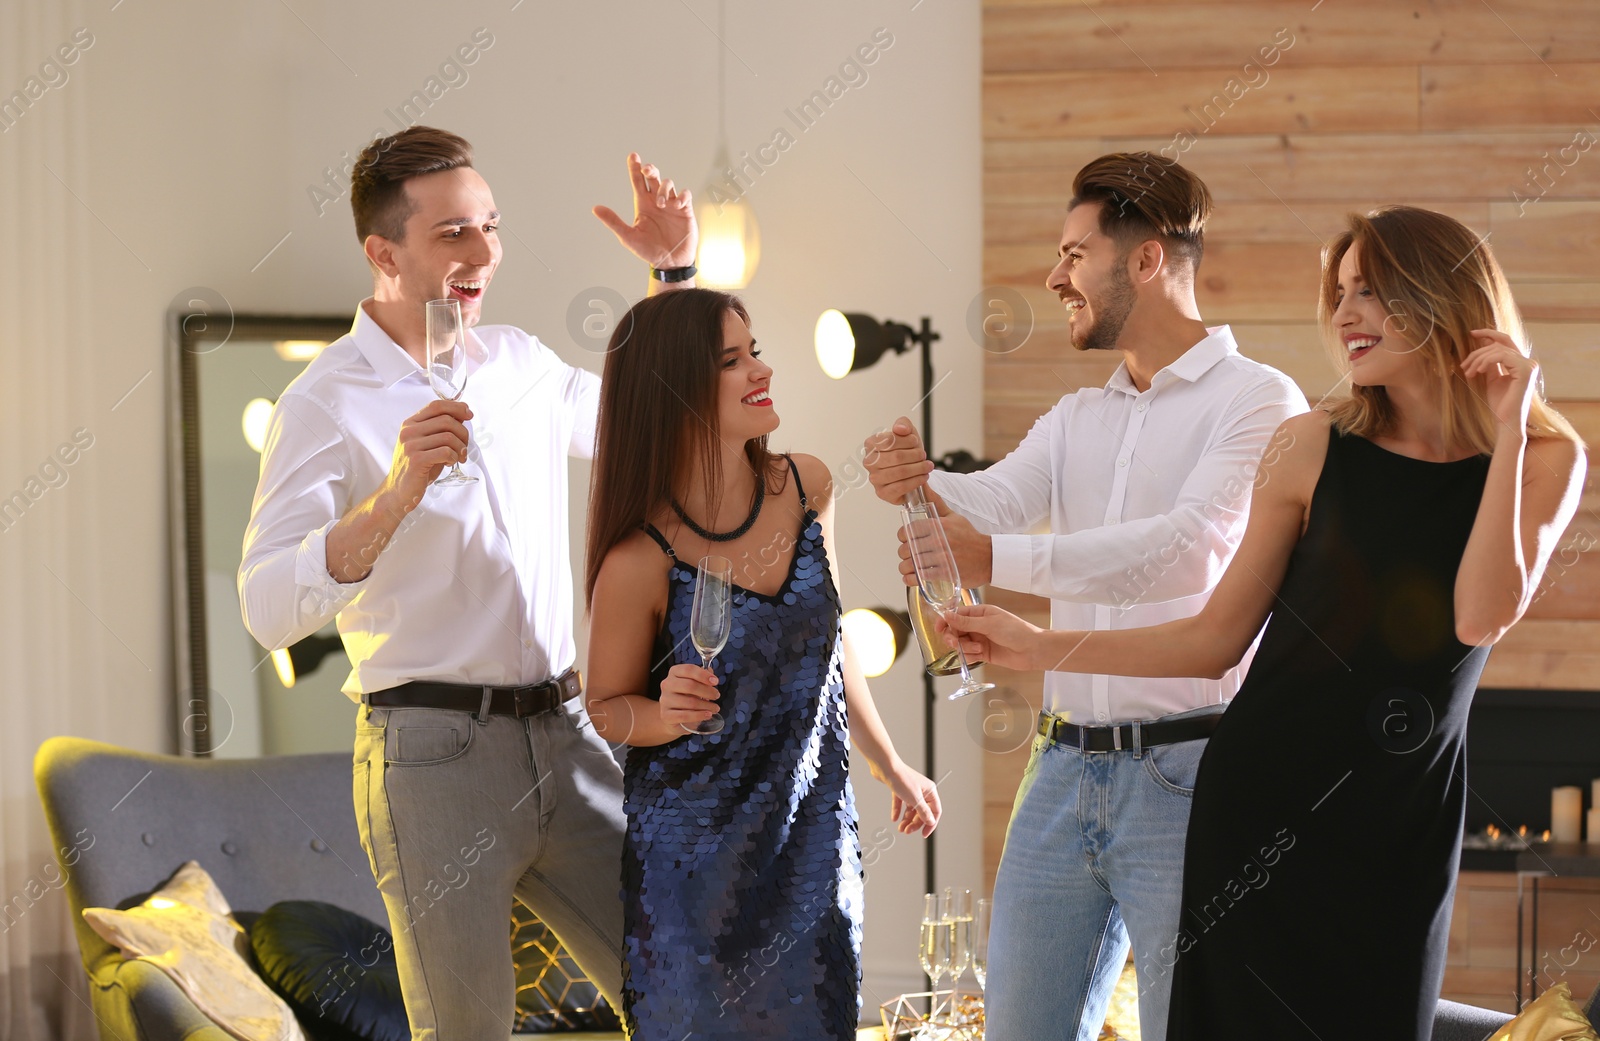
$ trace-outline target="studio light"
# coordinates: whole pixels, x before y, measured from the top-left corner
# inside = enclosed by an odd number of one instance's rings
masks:
[[[933,455],[932,406],[934,383],[931,346],[942,337],[932,329],[930,317],[922,317],[918,328],[890,320],[881,321],[865,313],[828,309],[819,316],[814,331],[814,346],[819,364],[827,375],[836,380],[877,363],[885,354],[904,354],[914,345],[920,349],[921,436],[924,449],[937,466],[957,472],[972,472],[989,464],[964,450],[952,451],[942,458]],[[936,695],[931,674],[923,669],[923,773],[936,778],[935,760]],[[924,843],[924,891],[936,892],[935,837],[930,835]],[[908,637],[912,630],[909,613],[881,608],[876,610],[881,616],[899,615]],[[861,646],[852,634],[852,644],[861,654]],[[912,641],[908,639],[896,648],[896,654]],[[852,616],[868,612],[851,611]]]
[[[247,403],[242,414],[241,424],[244,438],[251,449],[258,453],[262,452],[274,402],[268,399],[258,397]]]
[[[866,314],[828,309],[819,317],[814,330],[814,349],[823,371],[833,379],[842,379],[850,373],[872,366],[886,353],[902,354],[925,339],[930,344],[941,337],[931,330],[928,319],[923,319],[923,328],[920,332],[904,324],[892,321],[881,322]]]
[[[274,650],[271,655],[277,675],[285,688],[293,688],[299,677],[313,673],[329,654],[343,651],[342,640],[337,636],[311,635],[284,649]]]
[[[910,645],[911,627],[907,612],[880,606],[872,608],[858,608],[844,613],[842,625],[865,675],[871,679],[883,675]]]

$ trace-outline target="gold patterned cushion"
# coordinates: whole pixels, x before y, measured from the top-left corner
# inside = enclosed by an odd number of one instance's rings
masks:
[[[248,961],[249,941],[245,931],[232,919],[230,907],[206,871],[196,861],[188,861],[162,888],[132,909],[86,908],[82,913],[91,928],[126,956],[151,962],[169,976],[202,1013],[240,1041],[306,1041],[293,1013],[255,973]]]
[[[1568,983],[1561,982],[1546,990],[1526,1006],[1518,1016],[1492,1035],[1491,1041],[1600,1041],[1588,1020],[1572,1001]]]

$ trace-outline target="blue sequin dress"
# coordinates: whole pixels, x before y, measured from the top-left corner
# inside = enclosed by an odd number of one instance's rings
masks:
[[[777,1038],[854,1040],[859,1013],[863,883],[854,799],[848,777],[849,736],[844,690],[839,598],[829,574],[820,525],[794,472],[804,514],[791,568],[779,593],[769,596],[734,586],[732,637],[715,663],[726,727],[714,735],[687,735],[662,746],[630,748],[626,762],[624,801],[628,821],[622,874],[625,927],[622,1015],[634,1041]],[[667,617],[654,648],[650,690],[656,692],[672,664],[700,662],[688,634],[697,572],[681,563],[656,528],[646,529],[672,558]]]

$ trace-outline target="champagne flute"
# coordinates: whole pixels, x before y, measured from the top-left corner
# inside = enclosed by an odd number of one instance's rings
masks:
[[[959,572],[936,509],[919,486],[908,496],[902,511],[906,537],[922,595],[933,608],[947,618],[964,603]],[[961,685],[948,696],[950,700],[993,689],[994,683],[980,682],[972,677],[965,655],[957,638],[955,644],[962,680]]]
[[[691,641],[702,657],[702,666],[709,669],[712,661],[725,646],[731,634],[732,622],[731,588],[732,564],[726,557],[707,555],[699,561],[691,618]],[[720,711],[693,726],[680,724],[680,728],[689,733],[712,734],[720,732],[724,726],[724,718]]]
[[[468,379],[465,331],[458,300],[447,298],[429,301],[425,305],[426,349],[426,373],[431,386],[439,399],[454,401],[461,397]],[[458,462],[435,481],[435,485],[446,486],[476,483],[477,478],[463,472]]]
[[[952,995],[958,989],[960,979],[972,961],[972,940],[973,920],[972,897],[970,889],[962,889],[946,897],[949,902],[950,970],[952,977]]]
[[[993,902],[991,898],[981,898],[977,900],[974,924],[974,938],[972,950],[972,964],[980,989],[986,989],[987,968],[990,924],[992,917],[992,908]]]
[[[931,980],[930,1004],[929,1012],[930,1018],[937,1010],[938,981],[949,968],[949,958],[948,933],[942,920],[939,896],[929,892],[924,899],[924,911],[921,926],[921,938],[919,948],[919,959],[922,967]]]

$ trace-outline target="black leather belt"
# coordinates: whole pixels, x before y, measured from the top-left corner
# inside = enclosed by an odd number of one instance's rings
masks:
[[[1142,721],[1102,726],[1080,726],[1046,713],[1040,714],[1037,732],[1057,743],[1073,747],[1085,752],[1108,752],[1116,750],[1132,750],[1135,746],[1134,731],[1137,727],[1139,747],[1149,747],[1208,738],[1220,723],[1223,712],[1216,712],[1182,719]]]
[[[483,686],[427,681],[415,681],[365,695],[368,705],[382,708],[430,708],[463,711],[475,714],[509,715],[520,718],[558,711],[565,702],[580,695],[583,689],[581,671],[570,669],[560,676],[539,684],[515,687]]]

